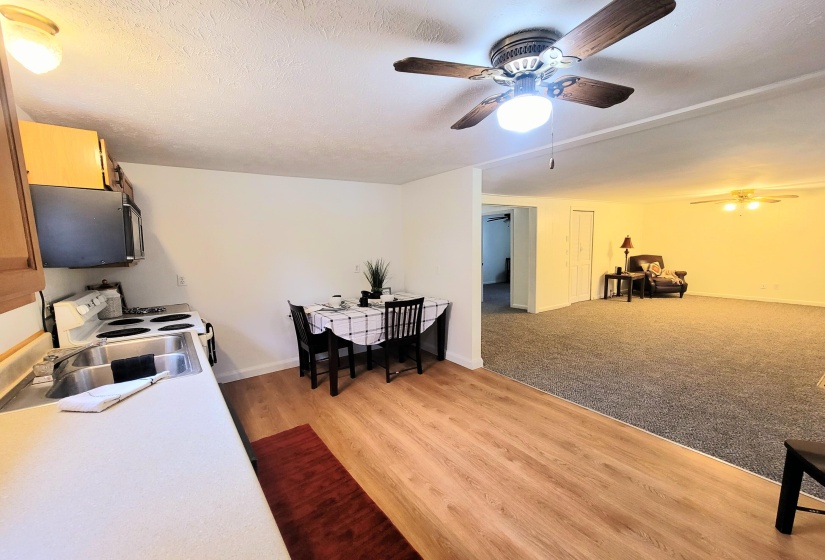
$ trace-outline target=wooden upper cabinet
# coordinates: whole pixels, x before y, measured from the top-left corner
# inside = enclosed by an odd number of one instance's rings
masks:
[[[133,199],[134,195],[132,186],[120,166],[110,153],[105,140],[99,137],[96,131],[72,128],[20,120],[19,125],[29,184],[112,190],[126,193]]]
[[[104,189],[103,170],[100,142],[96,131],[86,130],[25,121],[21,121],[19,125],[25,159],[27,166],[29,184],[86,188]]]
[[[0,105],[2,109],[4,130],[0,137],[0,313],[7,311],[34,301],[34,294],[46,286],[40,255],[22,148],[16,112],[2,36],[0,31]]]

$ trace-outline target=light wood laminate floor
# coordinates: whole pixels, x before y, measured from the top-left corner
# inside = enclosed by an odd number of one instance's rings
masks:
[[[357,380],[341,375],[341,395],[330,398],[325,374],[317,391],[293,369],[230,383],[222,386],[253,440],[308,422],[357,481],[426,559],[607,558],[743,558],[821,558],[825,549],[825,517],[798,512],[793,536],[780,535],[773,527],[779,488],[776,484],[486,370],[470,371],[449,362],[436,362],[428,356],[424,376],[409,372],[387,384],[379,367],[368,373],[359,362]],[[803,496],[801,505],[823,508],[823,504]]]

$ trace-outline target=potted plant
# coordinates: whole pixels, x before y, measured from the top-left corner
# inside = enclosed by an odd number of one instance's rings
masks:
[[[389,278],[388,274],[389,262],[385,262],[382,258],[374,261],[365,261],[363,274],[370,284],[371,290],[370,298],[375,299],[380,298],[385,281]]]

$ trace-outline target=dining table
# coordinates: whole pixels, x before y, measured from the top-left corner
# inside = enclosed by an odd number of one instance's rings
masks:
[[[385,307],[383,303],[372,303],[365,307],[360,307],[358,298],[345,298],[340,309],[331,308],[323,304],[306,307],[310,327],[315,335],[327,332],[328,340],[330,395],[337,396],[338,392],[339,338],[364,346],[379,344],[385,340]],[[437,360],[444,360],[446,355],[446,311],[450,304],[449,300],[424,296],[421,331],[423,332],[435,323],[437,343]],[[396,300],[405,300],[418,298],[423,296],[405,292],[397,292],[393,295]]]

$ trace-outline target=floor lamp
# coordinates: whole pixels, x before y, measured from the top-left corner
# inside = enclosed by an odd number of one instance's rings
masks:
[[[633,246],[630,236],[628,234],[619,248],[623,248],[626,256],[625,273],[628,273],[628,261],[629,249],[634,247]]]

